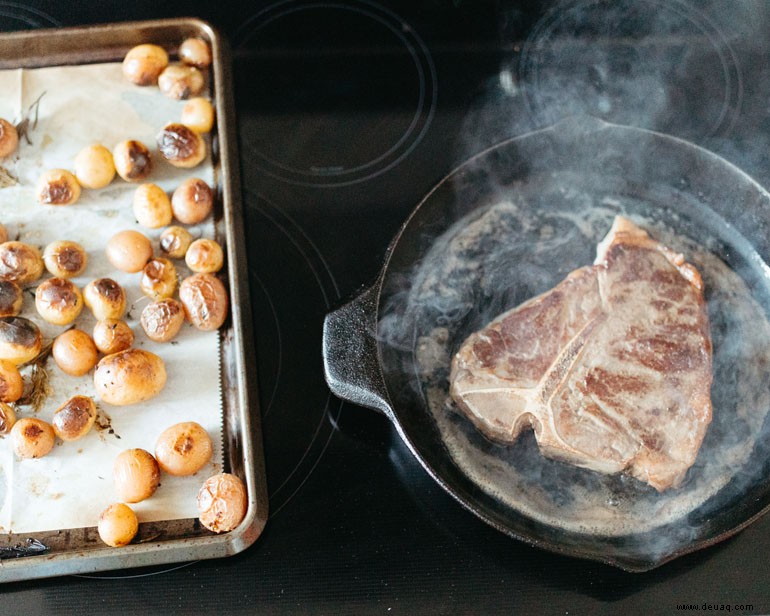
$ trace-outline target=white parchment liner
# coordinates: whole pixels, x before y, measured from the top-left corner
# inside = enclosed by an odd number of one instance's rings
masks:
[[[101,411],[110,417],[113,431],[93,429],[84,439],[66,443],[59,440],[50,455],[36,460],[17,460],[9,437],[0,439],[0,531],[19,533],[94,526],[102,509],[116,500],[111,477],[114,457],[125,448],[142,448],[154,453],[156,438],[166,428],[180,421],[196,421],[206,428],[214,443],[213,461],[192,477],[173,477],[162,473],[161,485],[151,499],[132,505],[141,522],[197,517],[195,497],[204,478],[222,469],[222,402],[219,367],[219,338],[216,332],[199,332],[187,323],[173,343],[157,344],[147,339],[138,321],[142,309],[149,301],[139,289],[139,274],[124,274],[112,268],[103,253],[107,240],[122,229],[138,229],[152,239],[157,253],[159,231],[139,227],[132,214],[132,199],[136,186],[117,177],[109,187],[99,190],[83,190],[80,200],[72,206],[49,206],[36,203],[34,184],[44,170],[57,167],[72,170],[74,157],[83,146],[99,142],[111,149],[120,140],[135,139],[144,142],[153,153],[154,171],[146,181],[158,184],[170,193],[187,177],[200,177],[214,187],[216,179],[210,157],[193,170],[181,170],[162,161],[155,147],[155,135],[166,122],[179,120],[183,102],[165,98],[156,87],[137,87],[123,80],[119,64],[106,64],[7,71],[0,71],[0,116],[15,122],[42,93],[37,127],[30,135],[32,146],[24,141],[13,157],[0,162],[19,179],[19,185],[0,189],[0,221],[8,227],[10,236],[41,248],[54,240],[67,239],[80,242],[88,252],[89,264],[84,274],[73,281],[82,289],[89,280],[105,276],[115,279],[126,289],[129,307],[126,319],[136,334],[135,346],[155,352],[165,361],[169,381],[160,395],[150,401],[126,407],[113,407],[96,400]],[[48,422],[59,405],[75,394],[94,395],[92,372],[83,377],[66,376],[50,358],[46,365],[53,391],[37,415]],[[47,324],[36,314],[33,295],[26,291],[23,315],[36,321],[48,340],[67,328]],[[211,220],[189,228],[194,237],[214,237],[214,225]],[[91,334],[95,320],[86,307],[74,325]],[[181,278],[190,273],[181,260],[176,263]],[[24,407],[19,416],[31,416],[32,410]]]

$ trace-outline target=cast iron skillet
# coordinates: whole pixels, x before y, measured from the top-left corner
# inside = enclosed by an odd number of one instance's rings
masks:
[[[571,119],[549,128],[506,141],[470,159],[440,182],[414,210],[391,244],[377,282],[353,300],[327,316],[324,326],[323,355],[327,383],[338,397],[384,413],[428,473],[465,507],[501,532],[544,549],[612,564],[628,571],[644,571],[728,537],[754,521],[770,507],[770,447],[766,445],[770,404],[770,325],[766,322],[770,298],[770,195],[745,173],[707,150],[671,136],[587,119]],[[596,245],[618,212],[631,217],[696,265],[704,276],[714,345],[713,419],[697,460],[680,487],[661,494],[626,475],[606,476],[542,457],[530,435],[513,444],[492,443],[481,436],[453,408],[448,393],[448,362],[466,336],[506,309],[556,285],[569,271],[592,262]]]

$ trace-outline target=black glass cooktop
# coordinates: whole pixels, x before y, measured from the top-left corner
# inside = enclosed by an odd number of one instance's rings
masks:
[[[644,574],[627,574],[610,567],[547,553],[499,534],[459,506],[423,470],[383,415],[336,400],[323,381],[321,335],[324,315],[375,279],[390,241],[412,209],[441,178],[469,156],[501,140],[580,113],[669,133],[716,151],[770,187],[770,5],[762,1],[640,0],[511,1],[427,0],[416,2],[353,0],[280,0],[276,2],[100,1],[74,3],[0,0],[0,31],[179,16],[198,16],[218,27],[232,45],[249,269],[270,505],[269,524],[255,546],[232,558],[3,585],[2,605],[18,614],[76,613],[255,614],[675,614],[685,606],[728,608],[735,613],[770,613],[770,575],[763,563],[770,544],[770,518],[762,519],[732,539]]]

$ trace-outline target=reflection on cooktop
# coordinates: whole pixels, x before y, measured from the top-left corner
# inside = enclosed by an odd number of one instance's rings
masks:
[[[61,26],[61,22],[41,10],[15,2],[11,2],[4,0],[0,0],[0,31],[8,31]]]

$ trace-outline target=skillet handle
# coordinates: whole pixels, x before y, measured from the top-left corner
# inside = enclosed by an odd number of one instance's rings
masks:
[[[332,392],[341,399],[379,411],[392,419],[393,412],[389,403],[385,384],[379,364],[376,337],[376,317],[378,305],[379,284],[375,284],[348,303],[328,314],[324,320],[322,349],[325,379]]]

